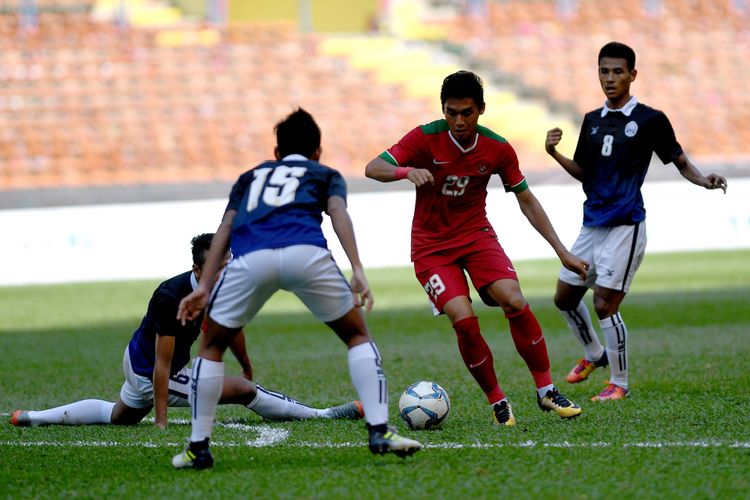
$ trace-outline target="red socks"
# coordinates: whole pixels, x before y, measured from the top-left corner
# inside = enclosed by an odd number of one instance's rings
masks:
[[[459,350],[463,360],[468,369],[486,395],[489,403],[494,403],[506,397],[499,385],[494,368],[493,355],[481,334],[477,316],[458,321],[453,326],[457,336]],[[545,340],[539,323],[527,304],[522,310],[506,316],[509,322],[511,334],[517,350],[526,363],[535,382],[537,388],[552,385],[549,360]]]
[[[468,369],[486,395],[489,403],[494,403],[505,398],[505,394],[499,386],[494,368],[493,357],[489,348],[481,334],[477,317],[469,317],[455,323],[453,327],[457,336],[459,350],[463,360]]]
[[[530,309],[527,303],[522,310],[505,316],[509,321],[511,334],[517,350],[526,363],[535,381],[537,388],[544,387],[552,384],[548,354],[542,330],[536,318]]]

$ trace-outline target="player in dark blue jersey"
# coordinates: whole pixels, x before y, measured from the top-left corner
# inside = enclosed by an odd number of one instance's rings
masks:
[[[215,277],[231,242],[232,258],[216,283],[208,278],[201,281],[197,289],[181,301],[178,316],[183,323],[195,320],[208,305],[206,336],[202,336],[198,356],[193,363],[192,408],[192,431],[188,447],[172,459],[174,468],[209,468],[214,464],[209,448],[216,405],[219,400],[224,369],[223,356],[226,349],[272,294],[281,288],[297,295],[314,315],[329,326],[347,346],[350,376],[362,402],[369,433],[369,448],[374,453],[392,452],[400,456],[410,455],[423,447],[419,442],[398,436],[387,427],[388,413],[388,397],[386,381],[379,352],[368,331],[361,308],[371,309],[373,299],[360,261],[352,223],[346,208],[346,185],[339,172],[320,163],[320,130],[310,114],[299,108],[276,126],[276,161],[266,162],[241,175],[231,191],[227,207],[208,254],[204,272],[207,277]],[[351,264],[353,277],[350,285],[334,262],[321,229],[322,212],[327,213],[337,236]]]
[[[31,426],[57,424],[79,425],[84,424],[102,424],[133,425],[139,423],[154,407],[156,426],[163,427],[167,425],[167,407],[189,407],[190,374],[187,367],[190,360],[190,350],[201,331],[201,317],[182,323],[176,319],[179,302],[197,287],[201,279],[203,266],[213,235],[207,233],[196,236],[192,241],[193,269],[164,281],[153,294],[142,322],[132,336],[123,356],[123,370],[126,379],[120,391],[120,397],[116,403],[92,398],[41,411],[14,411],[10,423],[21,426]],[[361,404],[357,401],[326,409],[311,408],[283,394],[267,390],[252,381],[252,367],[246,351],[244,334],[239,332],[230,347],[241,365],[243,376],[224,376],[220,404],[241,404],[265,418],[279,420],[322,418],[362,418]]]
[[[641,190],[653,153],[665,164],[674,163],[682,176],[692,183],[707,189],[721,189],[726,192],[727,180],[718,174],[703,175],[688,158],[677,141],[672,126],[664,113],[638,102],[630,92],[630,87],[637,74],[634,51],[623,43],[609,42],[599,51],[598,68],[600,84],[606,98],[604,106],[585,115],[573,159],[567,158],[555,149],[563,136],[559,127],[548,131],[545,144],[546,150],[569,174],[582,183],[586,198],[583,208],[583,227],[571,251],[592,263],[585,281],[565,269],[561,269],[554,302],[563,313],[571,330],[583,346],[585,354],[567,376],[568,382],[577,383],[586,379],[595,368],[609,364],[611,373],[608,386],[591,400],[602,401],[624,399],[628,394],[627,328],[618,310],[643,259],[646,243],[645,210]],[[606,343],[606,351],[601,345],[587,308],[581,300],[589,287],[594,289],[594,306]]]

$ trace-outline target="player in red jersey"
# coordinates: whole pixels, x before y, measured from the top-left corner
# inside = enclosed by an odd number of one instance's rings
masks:
[[[564,419],[581,414],[580,407],[558,392],[552,381],[547,350],[542,330],[522,294],[512,262],[506,255],[486,215],[485,203],[490,175],[499,175],[506,190],[515,194],[522,212],[533,226],[551,245],[565,267],[584,277],[589,264],[568,251],[559,239],[544,210],[532,192],[519,168],[516,153],[506,140],[477,122],[485,108],[482,80],[472,72],[459,71],[444,78],[440,96],[444,118],[415,128],[396,144],[368,163],[365,175],[384,183],[408,178],[416,187],[416,202],[412,228],[411,256],[417,278],[428,294],[437,312],[446,314],[456,332],[459,350],[466,366],[484,392],[500,425],[515,425],[515,419],[510,405],[497,380],[491,351],[481,334],[478,320],[472,308],[465,270],[485,304],[503,309],[517,350],[525,361],[536,383],[538,404],[541,409],[555,412]]]

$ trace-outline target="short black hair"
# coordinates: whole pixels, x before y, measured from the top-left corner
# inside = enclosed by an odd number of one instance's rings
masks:
[[[440,94],[441,104],[443,108],[448,99],[452,98],[457,99],[472,98],[477,106],[481,108],[484,104],[483,89],[483,84],[481,78],[472,71],[461,70],[446,77],[443,81]]]
[[[636,57],[634,50],[627,45],[613,40],[602,47],[598,55],[597,64],[599,64],[604,57],[625,59],[628,67],[628,71],[632,71],[635,67]]]
[[[206,253],[207,253],[210,247],[214,233],[202,233],[192,238],[191,242],[193,263],[200,268],[202,268],[205,262]]]
[[[321,132],[312,115],[300,107],[289,115],[282,121],[276,124],[274,128],[277,140],[277,146],[280,157],[284,157],[291,154],[300,154],[310,159],[320,147],[321,139]]]

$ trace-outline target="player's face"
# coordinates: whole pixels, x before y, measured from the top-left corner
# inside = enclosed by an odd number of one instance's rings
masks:
[[[456,140],[463,146],[469,145],[474,139],[475,134],[479,117],[484,111],[484,104],[480,108],[475,102],[473,98],[447,98],[443,108],[444,116],[448,124],[451,133]]]
[[[231,257],[231,253],[227,252],[223,261],[222,262],[220,267],[216,274],[216,279],[218,279],[221,273],[224,269],[228,263]],[[193,271],[196,277],[196,280],[200,282],[201,277],[203,268],[193,264]],[[204,259],[208,252],[207,250],[204,254]]]
[[[622,107],[630,98],[630,86],[637,74],[636,69],[628,70],[627,61],[623,58],[619,58],[603,57],[599,62],[599,78],[601,87],[609,102],[610,106],[616,109]]]

